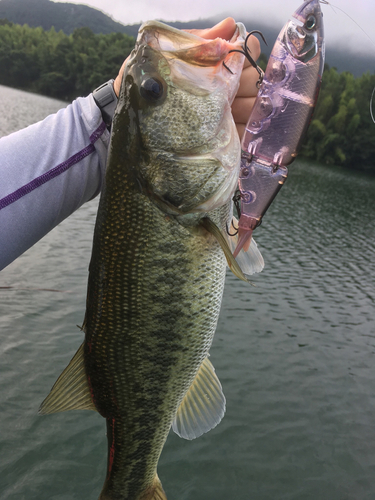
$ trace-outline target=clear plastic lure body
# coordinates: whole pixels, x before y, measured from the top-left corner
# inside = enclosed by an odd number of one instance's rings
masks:
[[[241,197],[241,213],[238,232],[238,242],[234,254],[235,258],[243,246],[250,241],[253,231],[261,222],[263,216],[284,183],[288,174],[287,167],[297,156],[302,139],[309,125],[319,92],[324,64],[324,43],[323,18],[319,0],[306,0],[295,12],[292,17],[280,32],[272,51],[260,88],[241,143],[242,150],[239,186]]]

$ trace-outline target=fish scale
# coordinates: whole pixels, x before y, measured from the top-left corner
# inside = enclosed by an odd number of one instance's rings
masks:
[[[103,491],[103,499],[107,493],[122,495],[127,492],[143,491],[152,486],[156,471],[157,462],[177,408],[208,352],[216,326],[224,284],[226,261],[215,238],[192,233],[173,218],[165,215],[141,192],[125,162],[118,163],[117,156],[108,165],[105,190],[100,203],[98,219],[90,271],[85,330],[86,334],[85,365],[96,408],[107,420],[111,469]],[[110,452],[113,442],[117,442],[115,451]],[[125,235],[120,241],[117,234]],[[117,150],[115,142],[111,150]]]

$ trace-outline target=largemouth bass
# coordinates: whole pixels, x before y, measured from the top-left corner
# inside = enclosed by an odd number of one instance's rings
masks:
[[[86,314],[83,325],[85,340],[42,404],[40,412],[44,414],[73,409],[90,409],[98,411],[107,421],[108,453],[107,476],[100,496],[100,500],[162,500],[166,497],[157,474],[157,463],[171,426],[183,438],[192,439],[215,427],[224,415],[225,399],[218,379],[208,357],[220,310],[227,262],[222,247],[235,273],[245,278],[228,251],[225,234],[232,217],[232,197],[238,181],[240,160],[240,145],[230,107],[238,87],[244,56],[234,51],[244,43],[245,29],[241,24],[230,42],[219,39],[208,41],[157,22],[148,22],[141,27],[135,48],[127,62],[114,120],[105,182],[98,211],[89,274]],[[260,271],[264,262],[253,243],[248,252],[255,271]],[[225,60],[231,72],[221,63]]]

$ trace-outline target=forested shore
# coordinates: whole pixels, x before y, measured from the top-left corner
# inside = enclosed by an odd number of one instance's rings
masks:
[[[134,46],[134,39],[122,33],[102,34],[95,34],[88,28],[78,28],[70,36],[54,30],[45,31],[41,28],[32,28],[11,23],[5,20],[0,20],[0,84],[6,85],[69,101],[79,96],[87,95],[95,88],[107,80],[116,76],[121,65]],[[325,164],[333,164],[358,169],[365,169],[375,172],[375,125],[372,120],[370,110],[370,100],[375,84],[375,75],[368,73],[356,78],[349,72],[338,73],[336,69],[327,66],[324,73],[321,91],[316,109],[301,151],[302,155]]]
[[[121,33],[101,34],[95,34],[88,28],[78,28],[71,35],[67,35],[61,31],[57,32],[53,28],[45,32],[42,28],[31,28],[26,25],[13,24],[5,20],[0,20],[0,84],[14,87],[69,101],[79,96],[86,96],[94,89],[109,79],[116,76],[124,60],[130,53],[134,45],[134,38]]]
[[[335,68],[326,67],[323,76],[322,85],[317,105],[301,153],[305,156],[323,163],[339,165],[362,170],[370,170],[375,173],[375,124],[372,119],[370,107],[371,98],[375,85],[375,75],[368,73],[356,78],[349,72],[338,73]],[[372,106],[375,110],[375,100]]]

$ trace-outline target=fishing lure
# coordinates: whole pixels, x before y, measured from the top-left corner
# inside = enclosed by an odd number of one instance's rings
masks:
[[[248,120],[241,144],[242,152],[239,185],[241,204],[241,211],[238,227],[238,242],[233,254],[235,258],[242,248],[250,243],[254,229],[259,226],[265,213],[287,178],[288,172],[287,167],[297,156],[304,134],[309,126],[320,88],[324,64],[324,39],[322,14],[319,0],[306,0],[294,13],[292,17],[280,32],[272,51],[269,60],[253,109]]]

